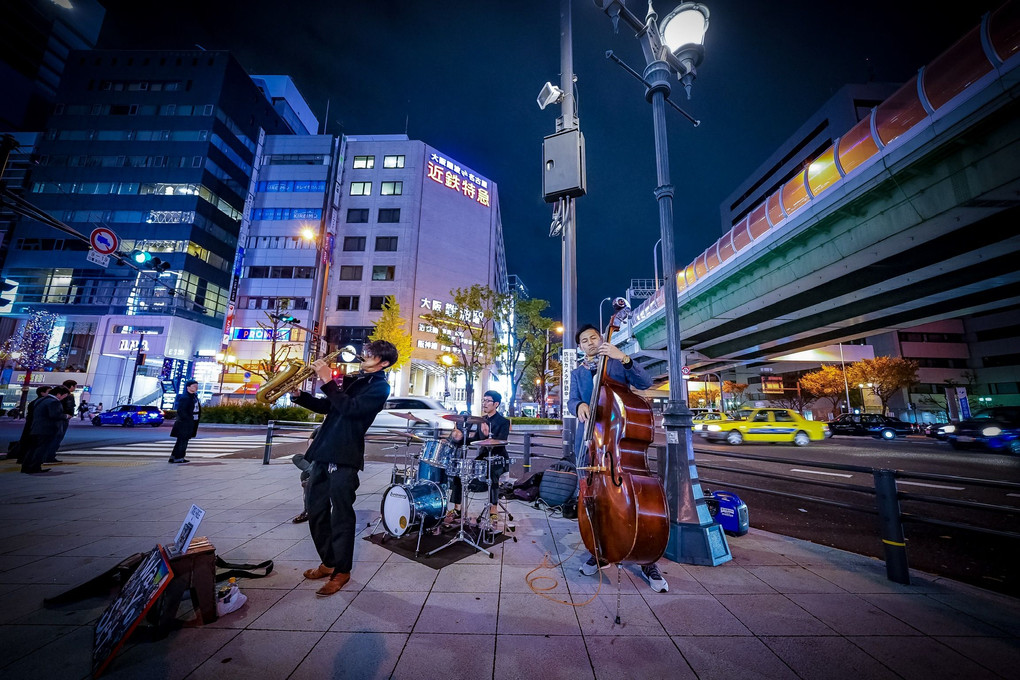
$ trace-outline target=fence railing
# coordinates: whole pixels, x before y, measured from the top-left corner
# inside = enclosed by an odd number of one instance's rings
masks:
[[[759,462],[775,463],[870,474],[874,483],[870,486],[808,479],[793,479],[788,475],[697,461],[698,471],[717,471],[824,488],[830,488],[873,496],[873,505],[861,505],[825,498],[709,478],[701,473],[700,482],[724,485],[728,489],[744,490],[778,497],[809,501],[823,505],[878,516],[888,580],[909,585],[909,577],[905,537],[904,522],[947,527],[1018,540],[1020,533],[990,528],[964,522],[955,522],[903,511],[900,505],[900,500],[928,503],[939,506],[975,509],[995,512],[1016,513],[1016,507],[953,499],[900,491],[896,481],[911,479],[960,483],[1020,492],[1020,484],[1010,482],[928,473],[916,473],[899,470],[790,459],[777,457],[700,449],[695,449],[696,456],[715,456]],[[658,455],[664,455],[665,446],[655,446]]]
[[[321,423],[298,421],[282,421],[270,420],[267,424],[266,438],[263,457],[263,465],[269,465],[271,457],[272,446],[282,443],[275,440],[283,439],[285,443],[294,443],[307,440],[311,434]]]

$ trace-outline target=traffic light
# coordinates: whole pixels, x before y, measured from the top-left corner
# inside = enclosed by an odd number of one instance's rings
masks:
[[[18,284],[15,282],[5,278],[0,284],[0,310],[10,307],[15,299],[17,294]]]
[[[270,319],[271,318],[280,322],[285,323],[297,323],[298,319],[292,315],[284,314],[277,314],[275,315],[270,315]]]
[[[132,260],[137,264],[161,273],[170,269],[171,264],[162,260],[161,258],[153,256],[149,251],[143,250],[134,250],[131,255]]]
[[[168,262],[162,260],[158,257],[152,257],[149,261],[149,266],[153,269],[159,273],[165,272],[171,268],[171,264]]]
[[[134,250],[131,256],[135,263],[142,265],[146,264],[152,259],[152,255],[148,251],[140,250]]]

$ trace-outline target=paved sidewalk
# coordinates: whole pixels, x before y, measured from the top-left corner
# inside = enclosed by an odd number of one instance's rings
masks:
[[[551,518],[525,504],[512,503],[519,542],[506,541],[494,549],[495,560],[478,554],[438,571],[359,539],[352,581],[338,595],[319,599],[300,572],[319,563],[304,525],[290,524],[301,505],[297,470],[287,462],[264,466],[250,460],[214,460],[177,467],[156,461],[82,457],[45,475],[20,475],[12,462],[0,466],[0,678],[88,678],[94,622],[108,602],[96,599],[56,609],[43,609],[42,600],[109,568],[123,557],[170,540],[193,501],[208,511],[200,529],[229,561],[277,561],[271,577],[239,584],[249,599],[244,608],[208,626],[187,625],[160,641],[132,641],[118,654],[103,678],[301,679],[306,678],[682,678],[884,678],[1015,677],[1020,663],[1020,601],[917,572],[910,587],[887,582],[882,562],[758,530],[729,541],[735,560],[715,568],[659,563],[671,587],[668,593],[652,593],[636,568],[626,568],[618,589],[615,570],[608,570],[597,599],[583,607],[569,606],[535,595],[524,578],[547,555],[564,567],[541,572],[552,577],[535,583],[559,600],[583,602],[597,589],[598,578],[580,576],[577,522]],[[359,525],[365,528],[377,518],[381,494],[389,480],[389,465],[371,462],[362,476],[358,505]],[[613,625],[619,592],[623,625]]]

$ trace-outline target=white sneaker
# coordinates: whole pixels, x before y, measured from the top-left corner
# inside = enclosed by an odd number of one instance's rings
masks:
[[[642,565],[641,568],[642,575],[649,584],[652,590],[656,592],[668,592],[668,584],[659,571],[655,563],[648,565]]]
[[[588,560],[579,568],[579,573],[588,576],[593,576],[597,574],[600,569],[604,570],[609,568],[610,564],[604,560],[597,562],[595,556],[590,556]]]

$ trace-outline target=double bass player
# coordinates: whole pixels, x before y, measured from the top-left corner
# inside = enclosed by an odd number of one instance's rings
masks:
[[[595,375],[600,357],[606,357],[606,376],[631,388],[646,389],[652,385],[652,378],[625,353],[613,344],[604,341],[599,330],[590,324],[585,324],[576,332],[575,339],[578,347],[584,355],[578,366],[571,372],[570,392],[567,408],[577,416],[581,425],[577,429],[573,446],[578,468],[589,464],[586,460],[587,452],[584,448],[584,425],[591,416],[589,404],[593,393]],[[641,564],[641,573],[654,592],[664,592],[668,590],[668,583],[662,576],[656,564]],[[581,574],[591,576],[608,567],[609,563],[590,554],[588,559],[579,569]]]

